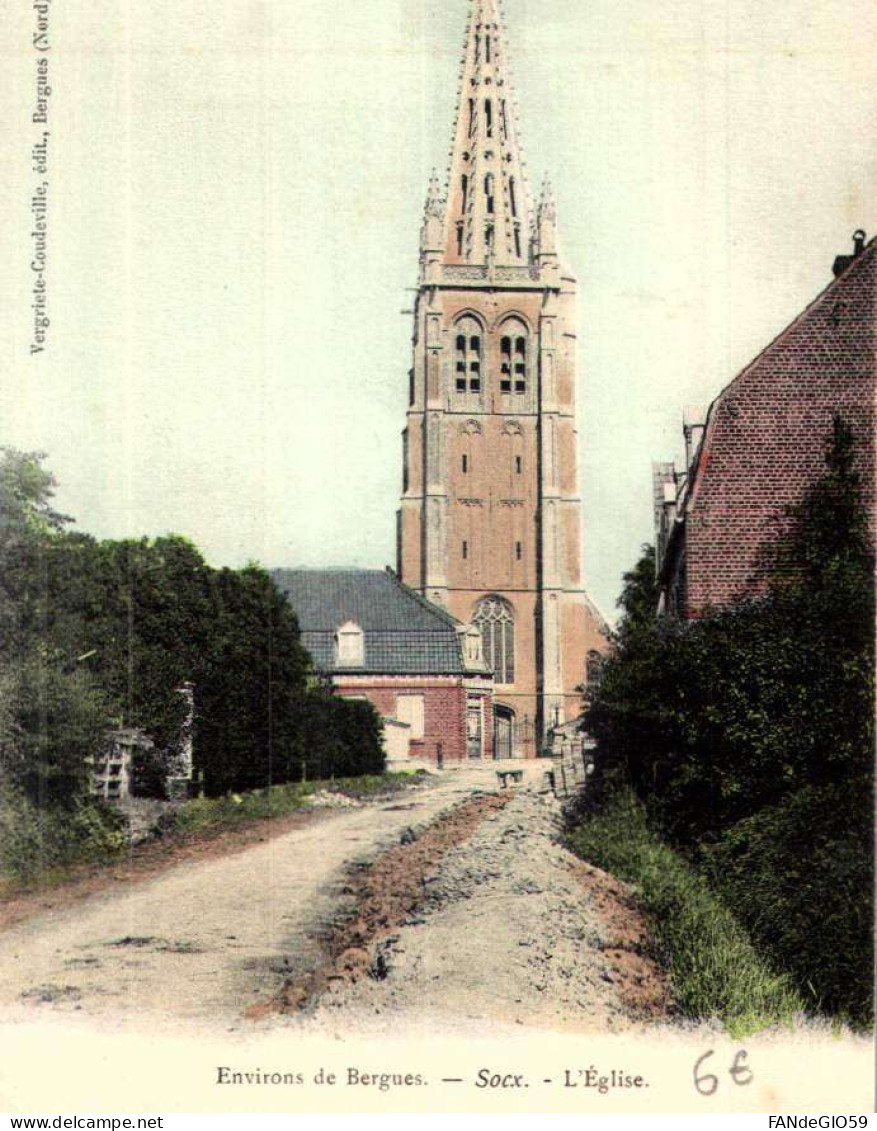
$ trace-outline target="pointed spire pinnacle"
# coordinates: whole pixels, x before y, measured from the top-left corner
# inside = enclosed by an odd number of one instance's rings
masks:
[[[557,257],[557,217],[556,202],[550,180],[546,177],[543,186],[537,216],[537,249],[541,260],[548,256]]]
[[[436,169],[433,168],[430,179],[427,195],[425,209],[425,217],[437,216],[440,220],[444,218],[445,203],[443,197],[441,186]]]
[[[530,196],[519,140],[499,0],[474,0],[470,14],[462,64],[460,93],[448,181],[444,261],[448,263],[523,265],[528,263],[531,227]]]
[[[446,206],[437,172],[433,169],[428,188],[421,231],[421,255],[424,260],[438,262],[445,246],[445,216]]]

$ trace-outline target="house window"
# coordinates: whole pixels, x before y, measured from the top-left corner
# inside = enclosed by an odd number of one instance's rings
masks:
[[[335,666],[340,668],[359,667],[364,666],[364,633],[359,625],[351,621],[343,625],[336,631],[334,639]]]
[[[416,740],[423,740],[425,733],[425,719],[424,696],[415,694],[399,694],[396,699],[396,717],[399,722],[406,724],[411,728],[410,737]]]
[[[484,657],[489,668],[493,670],[497,684],[514,684],[515,673],[514,638],[514,615],[511,605],[501,597],[491,596],[479,601],[473,621],[481,631]]]

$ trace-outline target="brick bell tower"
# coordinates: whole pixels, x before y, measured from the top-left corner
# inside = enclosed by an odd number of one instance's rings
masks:
[[[576,415],[576,279],[558,254],[555,201],[547,183],[534,212],[517,132],[515,109],[498,0],[475,0],[469,17],[448,182],[444,191],[434,173],[429,186],[422,230],[404,449],[403,493],[398,518],[398,570],[403,581],[464,622],[480,626],[486,658],[495,671],[495,738],[498,757],[537,755],[548,728],[579,716],[589,655],[605,650],[604,623],[585,592],[582,575],[581,502],[578,492]]]

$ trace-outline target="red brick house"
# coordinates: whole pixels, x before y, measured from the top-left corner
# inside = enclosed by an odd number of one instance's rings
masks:
[[[480,630],[462,624],[400,582],[392,571],[350,570],[275,570],[271,574],[297,614],[303,644],[312,655],[315,671],[331,680],[338,695],[369,700],[384,720],[388,756],[436,759],[449,763],[493,756],[493,677],[483,660]]]
[[[760,562],[760,549],[783,531],[789,505],[800,503],[807,489],[825,472],[824,447],[837,413],[854,432],[865,498],[874,528],[875,267],[877,239],[865,245],[864,233],[856,232],[853,255],[837,257],[834,282],[717,396],[704,420],[685,419],[686,468],[680,472],[671,464],[654,465],[655,513],[660,612],[691,619],[764,590],[765,580]]]

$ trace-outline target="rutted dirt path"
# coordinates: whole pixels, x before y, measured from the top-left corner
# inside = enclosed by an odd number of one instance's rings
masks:
[[[554,800],[525,787],[511,798],[490,796],[496,781],[491,766],[448,772],[433,784],[365,807],[326,813],[280,835],[219,858],[188,861],[145,881],[111,889],[78,903],[58,906],[0,934],[0,1016],[5,1020],[57,1013],[153,1030],[162,1025],[250,1030],[279,1026],[327,1029],[338,1034],[376,1027],[398,1034],[399,1026],[462,1026],[474,1031],[518,1024],[605,1031],[667,1016],[666,983],[642,950],[644,928],[624,886],[576,859],[559,844],[559,807]]]
[[[562,846],[559,808],[555,799],[526,790],[487,817],[471,838],[449,850],[425,880],[426,898],[396,930],[384,933],[370,949],[370,975],[353,968],[330,983],[309,1023],[343,1032],[351,1028],[384,1033],[465,1029],[471,1032],[492,1032],[517,1025],[581,1031],[618,1031],[636,1024],[666,1021],[671,1012],[668,982],[649,955],[645,927],[627,886],[575,857]]]

